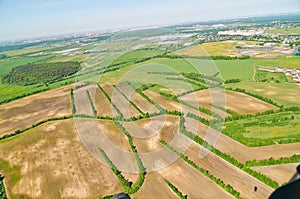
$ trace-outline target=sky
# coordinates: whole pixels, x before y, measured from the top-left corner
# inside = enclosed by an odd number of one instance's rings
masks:
[[[43,36],[67,33],[104,30],[130,27],[160,25],[203,21],[217,19],[263,15],[297,12],[300,12],[300,0],[252,0],[248,1],[240,0],[104,0],[6,0],[0,0],[0,41],[29,38]]]

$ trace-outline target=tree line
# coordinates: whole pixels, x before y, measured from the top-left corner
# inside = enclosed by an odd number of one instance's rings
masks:
[[[185,195],[174,185],[169,181],[165,179],[164,180],[165,182],[173,191],[180,199],[187,199],[187,195]]]

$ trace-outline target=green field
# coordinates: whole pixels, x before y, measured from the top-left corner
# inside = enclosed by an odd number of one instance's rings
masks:
[[[254,59],[254,63],[256,67],[265,67],[265,66],[273,68],[279,67],[282,68],[300,68],[300,56],[294,56],[289,58],[287,57],[267,58],[256,58]]]
[[[280,83],[284,83],[288,82],[287,78],[286,77],[283,73],[273,73],[265,71],[260,71],[259,69],[256,73],[255,77],[255,81],[262,82]]]
[[[12,58],[11,58],[0,60],[0,75],[6,74],[10,72],[13,68],[18,66],[37,62],[42,61],[49,58],[51,56],[46,56],[30,57],[26,56],[28,57]]]
[[[210,75],[217,74],[215,73],[220,72],[221,77],[223,80],[234,79],[239,78],[237,79],[246,80],[251,80],[254,73],[254,65],[253,67],[254,62],[252,59],[242,60],[209,60],[193,59],[189,59],[187,60],[196,67],[201,73],[201,74]]]
[[[267,33],[271,33],[276,34],[276,33],[281,34],[291,35],[300,34],[300,28],[282,28],[280,29],[268,30],[264,31]]]
[[[299,96],[300,90],[300,86],[294,85],[296,84],[282,83],[278,83],[258,82],[242,82],[238,83],[235,83],[226,85],[226,87],[235,88],[240,88],[252,93],[264,96],[282,105],[287,106],[298,106],[300,105]]]
[[[22,96],[26,96],[39,91],[47,89],[47,87],[43,85],[44,86],[33,85],[35,86],[21,86],[5,84],[0,84],[0,104],[4,102],[6,102],[13,99],[18,98]]]
[[[268,145],[278,143],[285,143],[300,142],[300,112],[283,112],[270,115],[260,116],[248,119],[243,119],[235,121],[227,122],[225,125],[226,127],[223,133],[246,145],[251,146],[255,146]]]

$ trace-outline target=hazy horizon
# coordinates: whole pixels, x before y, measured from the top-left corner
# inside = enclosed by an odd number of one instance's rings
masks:
[[[148,2],[133,0],[123,1],[115,0],[110,2],[106,2],[93,0],[76,0],[72,1],[66,0],[55,0],[51,1],[37,0],[27,0],[23,1],[19,0],[14,1],[0,0],[0,22],[1,28],[0,37],[0,41],[18,40],[49,36],[54,35],[75,33],[93,31],[100,31],[136,27],[196,22],[245,17],[299,12],[300,4],[300,0],[263,0],[255,0],[251,2],[247,2],[232,0],[225,2],[218,0],[202,3],[204,1],[189,0],[184,2],[177,0],[167,0],[163,2],[156,0]]]

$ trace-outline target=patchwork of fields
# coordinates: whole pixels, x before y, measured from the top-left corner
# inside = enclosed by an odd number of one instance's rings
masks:
[[[262,44],[254,41],[237,41],[215,42],[193,45],[187,47],[174,45],[166,46],[147,40],[142,48],[137,40],[122,40],[123,35],[117,35],[119,39],[110,43],[99,43],[99,53],[86,54],[84,50],[93,50],[94,46],[87,45],[77,49],[80,39],[69,46],[73,53],[57,55],[66,49],[58,46],[51,48],[47,45],[36,48],[9,51],[5,54],[11,57],[0,60],[0,75],[8,75],[16,67],[37,63],[35,66],[49,66],[74,60],[81,69],[78,73],[66,75],[50,82],[40,78],[37,84],[23,86],[1,81],[0,88],[0,174],[5,175],[4,184],[9,198],[109,198],[120,192],[128,193],[133,198],[153,198],[153,194],[164,198],[221,198],[266,198],[277,188],[288,181],[294,172],[300,156],[300,130],[299,86],[289,83],[283,73],[275,74],[258,70],[259,67],[276,68],[297,68],[300,60],[297,56],[281,56],[269,58],[242,56],[242,49]],[[149,35],[166,34],[171,32],[161,29],[157,34],[155,30]],[[136,31],[128,32],[129,37],[136,37]],[[259,55],[269,55],[274,52]]]
[[[248,147],[246,143],[238,142],[235,136],[229,136],[224,132],[232,131],[229,127],[232,123],[247,124],[241,119],[225,120],[226,129],[220,130],[208,122],[221,122],[220,118],[224,117],[228,118],[271,111],[269,115],[260,117],[275,116],[279,109],[273,105],[251,96],[233,91],[212,89],[204,89],[180,96],[178,100],[165,96],[146,87],[140,90],[136,83],[124,83],[115,85],[107,84],[90,84],[74,87],[68,86],[42,93],[0,106],[1,130],[1,136],[12,134],[17,129],[22,130],[29,127],[28,124],[35,125],[18,135],[13,135],[0,141],[0,158],[1,172],[6,176],[5,181],[10,198],[27,197],[44,197],[48,196],[70,198],[85,198],[95,196],[102,197],[124,191],[130,193],[134,197],[151,197],[155,192],[165,197],[175,198],[175,193],[166,185],[166,180],[171,183],[190,198],[201,196],[217,198],[228,198],[243,197],[267,198],[274,188],[288,180],[279,178],[263,167],[247,167],[245,161],[256,160],[276,159],[298,155],[299,141],[284,144],[272,143],[267,146]],[[276,139],[278,135],[271,131],[267,133],[263,132],[263,137],[269,140]],[[119,173],[105,165],[109,162],[115,166]],[[38,122],[57,117],[57,120],[38,124]],[[293,171],[289,166],[284,175],[292,175]],[[258,137],[251,130],[245,137]],[[168,144],[173,150],[167,149],[162,141]],[[201,139],[205,140],[209,145],[201,144]],[[293,135],[286,132],[281,132],[285,136]],[[30,110],[30,115],[21,114]],[[279,114],[290,114],[287,110]],[[253,191],[255,187],[259,188],[257,192]],[[238,161],[242,166],[236,166]],[[213,192],[206,191],[213,188]],[[11,117],[18,114],[17,118]],[[185,154],[181,157],[178,153]]]

